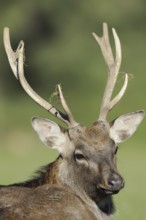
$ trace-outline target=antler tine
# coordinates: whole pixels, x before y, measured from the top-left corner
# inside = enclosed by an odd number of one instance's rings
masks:
[[[62,105],[62,106],[66,113],[68,117],[68,119],[71,125],[71,127],[74,127],[78,125],[78,124],[74,119],[72,114],[69,108],[63,95],[63,93],[60,85],[57,85],[57,89],[60,101]]]
[[[112,95],[117,79],[119,72],[120,67],[122,58],[121,46],[119,38],[114,28],[112,28],[113,37],[114,37],[115,46],[115,50],[116,54],[114,59],[111,46],[110,44],[108,31],[108,27],[106,23],[104,23],[103,26],[103,36],[101,37],[94,33],[93,34],[94,37],[98,43],[100,47],[106,64],[107,64],[108,70],[108,77],[106,86],[100,109],[99,120],[106,120],[107,115],[110,110],[118,103],[124,94],[126,90],[128,83],[128,74],[125,74],[125,78],[124,83],[120,91],[116,97],[111,100]]]
[[[48,102],[36,93],[30,86],[25,78],[24,73],[24,42],[22,41],[20,42],[16,51],[17,52],[14,52],[11,46],[10,39],[9,28],[4,28],[4,44],[8,59],[12,70],[15,76],[20,82],[21,85],[27,94],[37,103],[42,107],[53,115],[61,120],[65,123],[70,127],[76,126],[78,123],[74,120],[71,112],[69,109],[65,100],[60,86],[58,84],[58,94],[62,105],[64,110],[65,110],[65,113],[63,113],[55,108],[55,107]]]
[[[3,36],[5,50],[7,54],[8,60],[11,68],[16,78],[18,79],[17,72],[17,63],[18,55],[19,47],[21,47],[21,45],[19,45],[24,43],[21,40],[20,42],[16,51],[16,52],[13,51],[11,46],[10,37],[9,28],[5,27],[4,30],[4,38]]]

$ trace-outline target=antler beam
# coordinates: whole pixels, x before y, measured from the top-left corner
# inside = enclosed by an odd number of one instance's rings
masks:
[[[104,23],[103,26],[103,36],[101,37],[100,38],[97,34],[93,33],[93,35],[95,39],[98,43],[100,47],[106,64],[108,68],[108,78],[104,94],[102,101],[101,107],[100,109],[99,120],[106,120],[107,115],[110,110],[118,103],[124,94],[126,90],[128,83],[128,74],[125,74],[125,78],[124,83],[120,91],[116,97],[111,100],[113,91],[116,83],[119,72],[120,67],[122,58],[121,46],[120,41],[115,29],[113,27],[112,29],[115,45],[115,50],[116,54],[115,57],[113,56],[112,49],[110,44],[108,31],[108,27],[106,23]]]
[[[113,35],[115,44],[115,58],[113,55],[112,49],[110,44],[108,31],[108,27],[105,22],[103,25],[103,36],[99,37],[97,34],[93,33],[93,35],[100,47],[106,64],[108,68],[108,77],[106,86],[100,109],[99,120],[104,120],[105,122],[108,113],[120,100],[123,96],[126,90],[128,83],[128,74],[125,74],[125,78],[124,83],[120,91],[116,97],[112,99],[112,95],[118,76],[122,58],[121,47],[120,41],[118,36],[114,28],[112,30]],[[78,125],[78,124],[74,119],[72,114],[66,102],[61,89],[60,85],[57,86],[57,90],[59,98],[65,113],[62,112],[57,109],[48,102],[38,95],[30,86],[25,78],[24,69],[24,42],[21,40],[15,53],[13,50],[10,41],[9,28],[4,28],[4,44],[5,48],[11,68],[15,76],[20,82],[23,88],[30,97],[36,102],[53,115],[61,120],[71,127]]]
[[[53,115],[61,120],[65,123],[70,127],[73,127],[77,125],[79,123],[75,122],[75,121],[69,108],[66,102],[61,89],[60,85],[57,86],[57,90],[59,98],[64,110],[65,110],[65,113],[62,112],[58,110],[52,105],[36,93],[30,86],[25,78],[24,69],[24,43],[25,42],[21,41],[20,42],[16,51],[17,52],[14,52],[11,46],[10,39],[9,28],[5,27],[7,28],[4,28],[4,44],[7,56],[12,70],[17,80],[18,80],[25,91],[32,99],[42,107]]]

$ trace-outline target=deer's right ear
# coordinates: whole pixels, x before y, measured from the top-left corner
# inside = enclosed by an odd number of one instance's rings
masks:
[[[55,123],[47,119],[37,118],[39,117],[36,117],[32,118],[32,125],[34,129],[37,133],[40,139],[43,143],[49,147],[53,148],[58,150],[61,154],[65,152],[66,146],[67,145],[69,140],[68,139],[67,135],[64,133],[63,132],[59,126]]]

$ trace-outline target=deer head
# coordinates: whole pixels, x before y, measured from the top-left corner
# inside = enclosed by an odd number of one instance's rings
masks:
[[[58,164],[57,175],[58,184],[63,184],[69,187],[79,195],[89,197],[93,200],[100,206],[101,197],[103,198],[119,191],[124,185],[124,181],[122,177],[119,173],[116,166],[116,155],[118,147],[118,144],[130,138],[136,130],[144,117],[144,112],[142,110],[122,115],[109,123],[106,118],[109,111],[118,103],[125,93],[128,83],[128,74],[125,74],[125,77],[123,85],[120,91],[116,97],[112,98],[112,95],[118,76],[122,58],[120,41],[114,28],[112,29],[115,45],[115,58],[113,55],[109,40],[108,28],[106,23],[103,24],[103,36],[100,37],[94,33],[93,34],[100,47],[108,69],[108,78],[101,106],[99,116],[90,127],[86,127],[75,121],[63,95],[60,85],[57,86],[57,90],[60,101],[64,110],[64,113],[57,109],[37,94],[30,86],[26,80],[24,74],[24,41],[20,42],[15,53],[11,47],[8,27],[4,29],[4,44],[10,65],[15,76],[19,81],[26,93],[36,102],[46,110],[68,125],[68,129],[62,128],[57,124],[49,120],[36,117],[32,118],[32,125],[42,142],[49,147],[57,149],[60,155]]]

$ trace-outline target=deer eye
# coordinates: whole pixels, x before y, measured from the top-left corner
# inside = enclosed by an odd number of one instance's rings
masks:
[[[82,152],[80,151],[76,151],[74,155],[75,160],[77,161],[81,161],[86,160],[86,159]]]
[[[75,153],[75,159],[78,160],[82,160],[86,158],[81,154],[77,153],[76,155]]]

